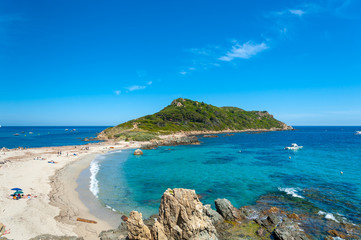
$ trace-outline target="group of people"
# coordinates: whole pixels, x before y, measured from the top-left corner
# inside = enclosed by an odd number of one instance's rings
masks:
[[[21,199],[24,195],[24,194],[17,193],[19,194],[14,194],[12,195],[13,199],[13,200],[17,200]]]

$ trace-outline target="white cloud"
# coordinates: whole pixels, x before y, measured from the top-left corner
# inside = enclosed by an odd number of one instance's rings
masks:
[[[147,86],[133,85],[135,86],[131,86],[127,88],[129,91],[133,91],[145,89],[146,87]]]
[[[120,95],[121,93],[121,91],[119,90],[115,90],[117,91],[114,91],[116,95]]]
[[[265,50],[269,48],[265,43],[256,44],[250,43],[252,42],[247,42],[242,45],[238,44],[238,43],[232,47],[231,51],[227,52],[226,55],[219,58],[218,59],[222,61],[231,61],[236,58],[248,59]]]
[[[185,75],[188,73],[184,71],[181,71],[180,74]]]
[[[287,11],[291,12],[290,13],[295,15],[300,16],[304,15],[306,12],[302,10],[298,9],[291,9]]]
[[[154,82],[150,81],[146,83],[148,84],[146,85],[150,85]]]

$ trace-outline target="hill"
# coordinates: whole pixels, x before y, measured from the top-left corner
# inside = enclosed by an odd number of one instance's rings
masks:
[[[162,110],[154,114],[149,115],[120,124],[114,127],[108,128],[99,134],[99,139],[112,139],[117,138],[129,140],[146,141],[157,138],[158,135],[165,135],[180,132],[212,132],[231,131],[254,130],[290,130],[293,128],[276,119],[266,111],[248,111],[235,107],[218,107],[201,102],[193,101],[188,99],[178,98]]]

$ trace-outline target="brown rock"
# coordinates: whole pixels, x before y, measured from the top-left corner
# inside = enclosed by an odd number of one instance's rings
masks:
[[[142,219],[142,214],[136,211],[132,211],[130,214],[130,216],[127,221],[128,233],[128,239],[131,240],[150,240],[151,238],[151,233],[149,229],[144,223]]]
[[[339,237],[345,239],[346,237],[346,235],[345,234],[340,232],[336,230],[330,230],[327,232],[333,236]]]
[[[271,213],[278,213],[280,210],[276,207],[272,207],[269,209],[262,212],[266,215],[267,215]]]
[[[293,214],[287,214],[287,216],[291,219],[296,220],[300,220],[300,217],[295,213],[291,213]]]
[[[137,149],[134,151],[134,155],[143,155],[143,153],[141,149]]]
[[[203,205],[199,200],[194,190],[182,189],[167,189],[163,195],[160,204],[158,221],[153,228],[153,236],[155,240],[170,239],[174,240],[183,239],[216,240],[216,230],[212,223],[210,218],[205,214]]]

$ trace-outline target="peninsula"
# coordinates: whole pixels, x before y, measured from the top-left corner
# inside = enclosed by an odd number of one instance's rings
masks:
[[[246,111],[240,108],[234,107],[218,107],[205,103],[182,98],[174,99],[170,104],[160,111],[154,114],[135,119],[104,130],[98,136],[99,139],[120,139],[138,141],[148,141],[154,139],[158,139],[160,135],[165,135],[181,133],[188,135],[207,133],[232,132],[249,131],[265,131],[292,130],[292,127],[276,119],[266,111]]]

